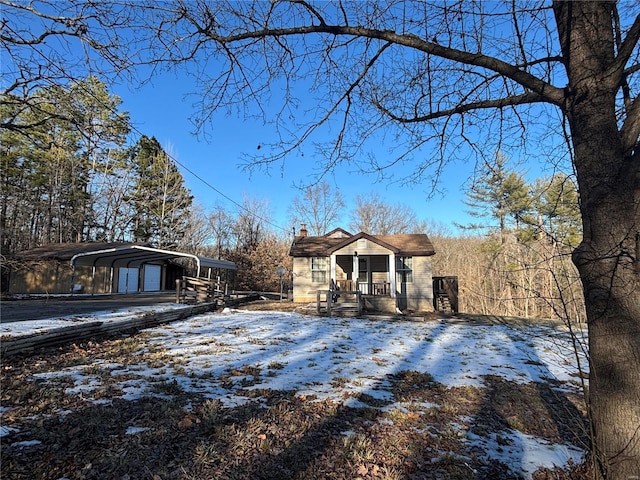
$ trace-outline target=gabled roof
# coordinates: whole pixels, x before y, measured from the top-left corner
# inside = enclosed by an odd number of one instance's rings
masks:
[[[295,236],[290,250],[289,255],[295,257],[307,257],[326,256],[327,249],[342,242],[344,238],[334,238],[323,236]]]
[[[345,230],[341,228],[335,228],[335,229],[329,232],[324,235],[326,237],[339,238],[350,237],[353,235],[352,234]]]
[[[385,248],[397,254],[399,251],[398,247],[386,242],[379,237],[381,236],[373,236],[363,232],[361,232],[353,236],[342,241],[342,242],[327,249],[327,254],[330,255],[336,251],[349,245],[355,242],[360,239],[364,238]]]
[[[375,236],[379,241],[385,243],[397,246],[398,250],[397,254],[409,256],[430,256],[436,253],[432,242],[426,234],[396,234],[394,235],[379,235]]]
[[[426,234],[372,235],[362,232],[347,238],[334,238],[326,236],[295,236],[289,254],[294,257],[302,257],[329,256],[336,251],[355,242],[359,239],[364,238],[384,247],[398,255],[415,256],[430,256],[435,254],[435,250],[430,240]]]

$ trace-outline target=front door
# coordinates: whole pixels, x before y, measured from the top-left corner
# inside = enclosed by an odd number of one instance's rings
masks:
[[[359,272],[358,281],[358,288],[363,294],[368,295],[370,292],[370,266],[369,257],[359,257],[358,262],[358,274]]]

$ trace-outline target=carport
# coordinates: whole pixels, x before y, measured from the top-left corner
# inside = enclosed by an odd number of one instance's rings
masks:
[[[192,262],[193,269],[196,277],[211,279],[217,277],[224,276],[227,281],[236,269],[235,263],[229,261],[209,258],[187,253],[160,249],[139,245],[131,245],[78,253],[69,260],[74,273],[77,266],[92,267],[92,283],[94,283],[96,267],[109,267],[111,278],[111,293],[113,293],[114,281],[117,269],[123,269],[124,274],[128,276],[131,269],[139,269],[144,266],[160,265],[169,261],[174,261],[180,259],[186,259]],[[128,287],[128,279],[123,283]],[[136,281],[136,291],[138,290]]]

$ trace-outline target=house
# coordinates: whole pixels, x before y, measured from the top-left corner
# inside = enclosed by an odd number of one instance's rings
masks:
[[[434,301],[431,258],[436,252],[427,234],[372,235],[362,232],[354,235],[340,228],[334,230],[322,236],[309,236],[304,223],[299,235],[295,236],[289,253],[293,260],[293,302],[316,302],[317,290],[328,290],[332,279],[341,291],[360,291],[365,301],[365,308],[382,311],[410,310],[423,312],[434,311]]]

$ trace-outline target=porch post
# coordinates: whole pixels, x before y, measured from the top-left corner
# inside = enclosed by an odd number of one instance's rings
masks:
[[[335,254],[331,254],[330,259],[330,281],[333,280],[337,283],[336,276],[336,256]]]
[[[392,298],[396,298],[396,271],[395,254],[392,252],[389,256],[389,271],[390,293]]]
[[[358,287],[359,269],[359,265],[357,253],[355,253],[353,257],[353,270],[352,277],[354,284],[354,288],[356,291],[360,289]]]

